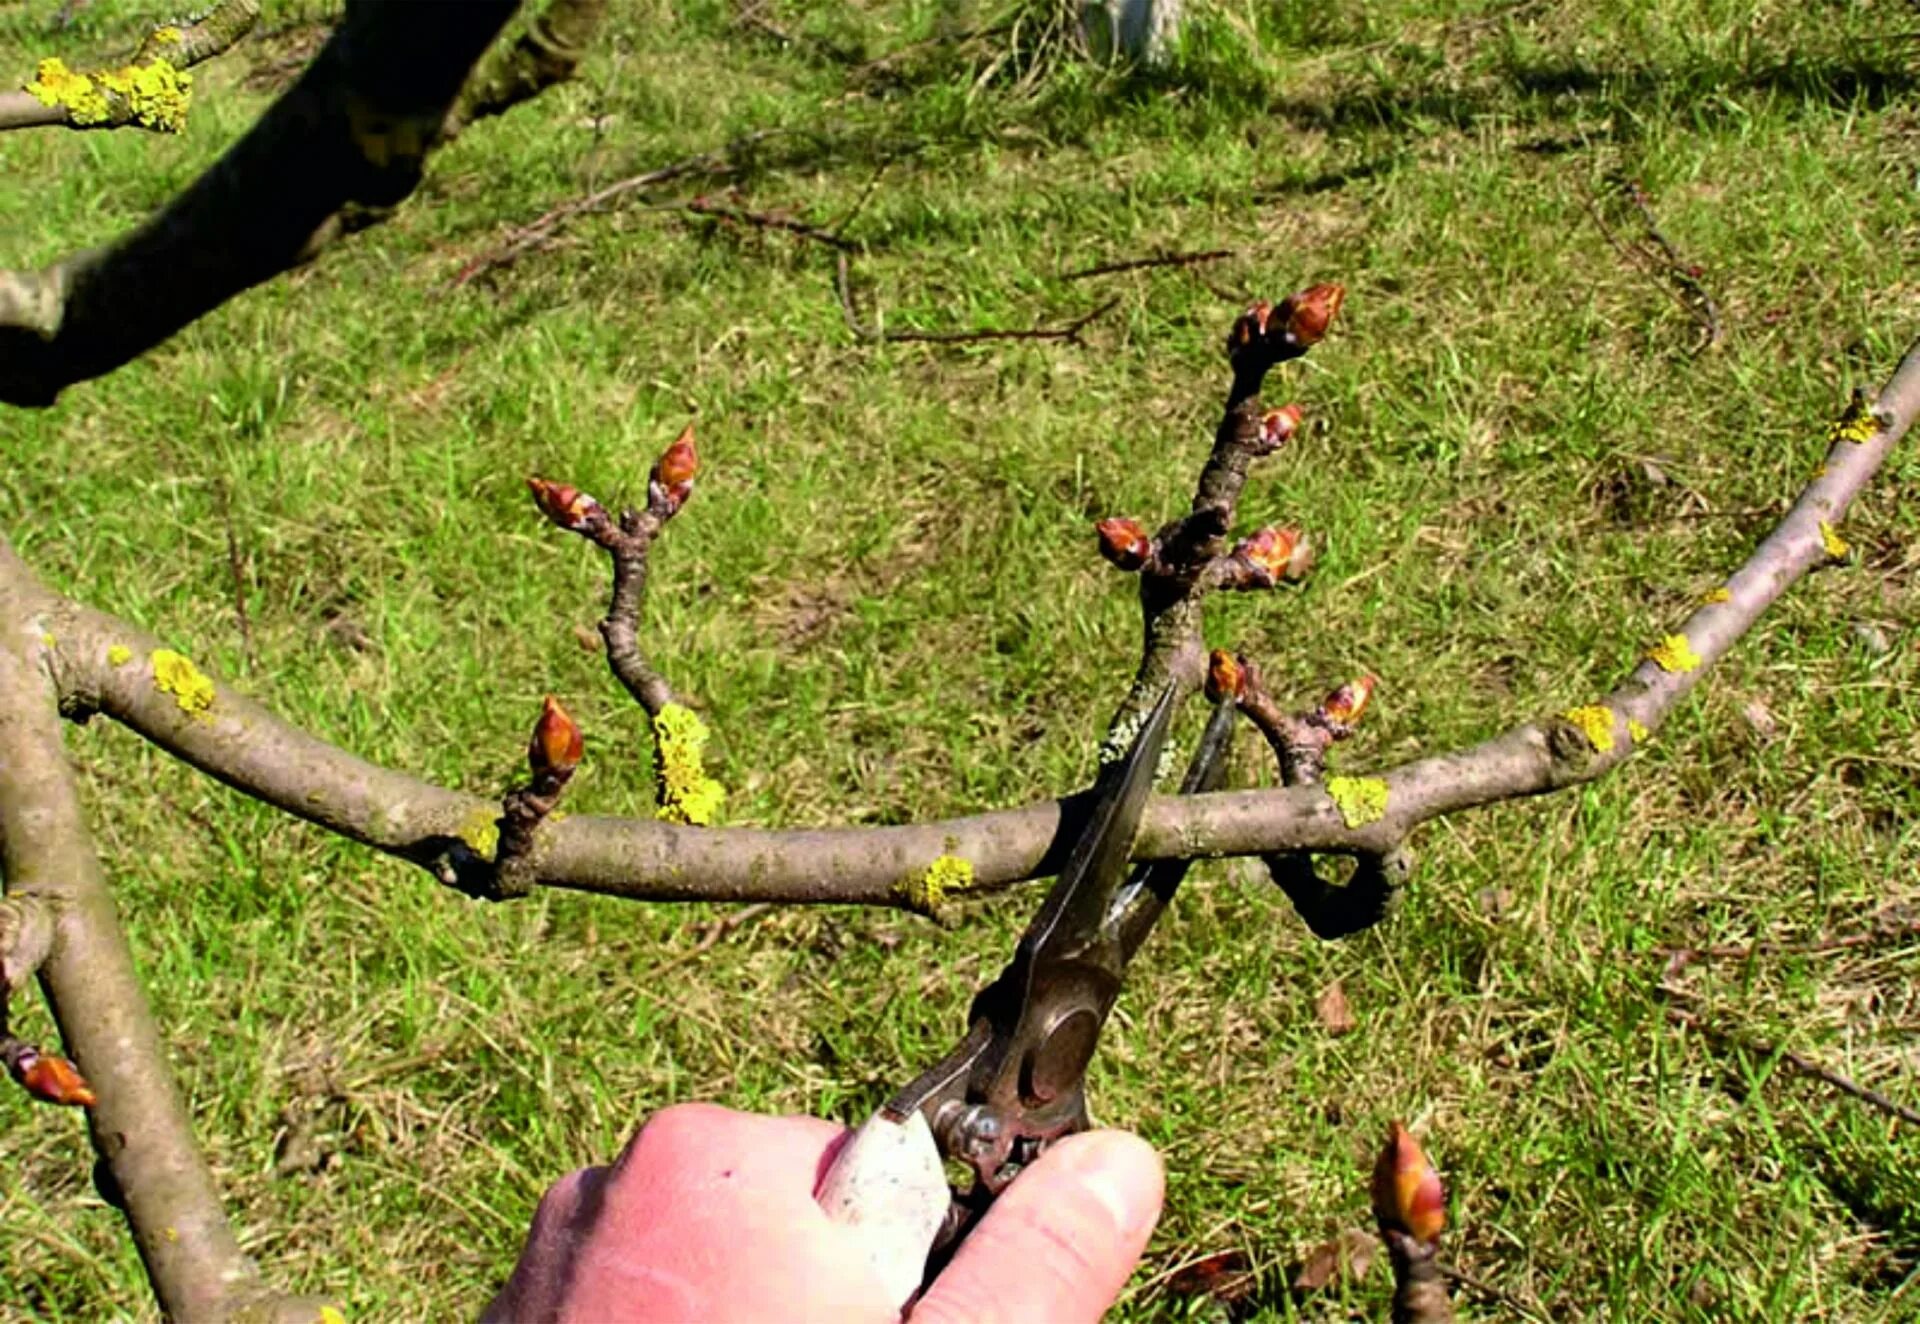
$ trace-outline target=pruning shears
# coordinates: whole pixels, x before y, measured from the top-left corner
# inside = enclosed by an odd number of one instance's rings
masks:
[[[822,1184],[818,1199],[837,1220],[876,1229],[912,1223],[918,1257],[898,1244],[873,1246],[876,1266],[904,1288],[902,1300],[951,1254],[984,1211],[1049,1145],[1090,1125],[1084,1078],[1128,965],[1185,876],[1189,862],[1169,859],[1128,868],[1132,846],[1159,768],[1179,693],[1171,682],[1148,711],[1124,756],[1105,765],[1090,792],[1090,809],[1065,865],[1003,971],[972,1000],[969,1030],[952,1052],[893,1096],[850,1141]],[[1184,795],[1217,788],[1234,731],[1234,707],[1217,706],[1180,788]],[[942,1161],[955,1160],[972,1170],[973,1184],[966,1191],[948,1191]]]

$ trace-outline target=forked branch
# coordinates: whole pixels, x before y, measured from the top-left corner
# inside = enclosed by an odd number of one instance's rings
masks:
[[[1439,815],[1560,789],[1596,778],[1624,762],[1775,599],[1808,571],[1833,559],[1845,510],[1920,412],[1919,347],[1908,354],[1874,403],[1859,398],[1831,428],[1827,460],[1779,525],[1709,600],[1649,649],[1648,658],[1612,693],[1468,748],[1421,758],[1369,775],[1333,777],[1320,784],[1155,799],[1147,812],[1135,854],[1146,859],[1309,852],[1387,856],[1420,824]],[[495,804],[374,765],[286,723],[133,627],[49,592],[0,544],[0,583],[33,605],[55,635],[54,674],[69,711],[101,711],[228,784],[342,835],[422,865],[445,879],[489,864],[475,842],[492,846]],[[531,880],[540,884],[641,899],[851,903],[915,908],[915,881],[942,857],[967,860],[974,889],[989,890],[1047,874],[1078,825],[1082,802],[1072,796],[970,817],[896,827],[791,831],[692,827],[673,823],[576,815],[542,829]]]

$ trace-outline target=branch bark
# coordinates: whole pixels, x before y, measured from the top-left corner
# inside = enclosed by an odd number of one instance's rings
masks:
[[[1296,851],[1388,856],[1416,826],[1437,816],[1591,781],[1622,763],[1779,595],[1811,568],[1826,561],[1843,512],[1920,412],[1920,344],[1910,350],[1872,408],[1860,399],[1834,427],[1826,464],[1776,529],[1716,594],[1602,702],[1516,728],[1474,747],[1414,760],[1372,776],[1335,777],[1311,786],[1157,798],[1149,805],[1135,851],[1142,860]],[[100,711],[233,787],[331,831],[427,868],[444,882],[475,881],[488,872],[496,805],[367,762],[295,727],[186,662],[134,627],[47,591],[0,539],[0,586],[28,604],[56,637],[52,663],[63,706],[74,716]],[[899,827],[786,831],[696,828],[654,821],[578,816],[546,825],[525,866],[538,884],[638,899],[857,904],[917,908],[915,883],[940,856],[961,856],[973,866],[972,890],[989,891],[1055,871],[1085,812],[1079,795],[991,813]],[[174,658],[193,672],[192,697],[162,687],[161,671],[178,677]]]
[[[416,4],[402,0],[351,0],[344,19],[307,71],[225,156],[146,224],[105,248],[68,257],[36,272],[0,271],[0,402],[49,406],[66,386],[111,372],[244,290],[304,262],[328,222],[351,206],[392,207],[412,192],[471,68],[515,9],[517,0],[474,0],[462,5]]]
[[[227,1223],[209,1171],[199,1151],[81,813],[74,775],[64,747],[41,607],[15,578],[0,576],[0,867],[8,896],[55,913],[54,939],[39,968],[41,984],[66,1046],[98,1097],[88,1116],[93,1143],[111,1176],[112,1196],[123,1210],[162,1308],[175,1320],[315,1316],[319,1303],[272,1298]]]

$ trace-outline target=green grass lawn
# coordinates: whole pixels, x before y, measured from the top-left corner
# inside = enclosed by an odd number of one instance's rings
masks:
[[[645,639],[715,729],[733,824],[887,823],[1017,803],[1082,784],[1138,649],[1133,586],[1098,560],[1089,521],[1183,509],[1227,384],[1218,346],[1240,300],[1338,279],[1350,294],[1330,341],[1269,384],[1309,412],[1301,438],[1255,474],[1242,523],[1299,522],[1322,549],[1304,587],[1217,601],[1209,642],[1244,649],[1301,702],[1363,668],[1383,678],[1366,730],[1335,756],[1349,770],[1457,746],[1603,691],[1754,543],[1819,460],[1824,422],[1920,330],[1920,49],[1911,7],[1892,3],[1205,4],[1175,70],[1149,78],[1036,66],[1004,36],[907,46],[993,22],[991,5],[776,2],[744,25],[730,6],[631,2],[578,79],[451,145],[401,212],[44,412],[0,414],[0,519],[51,582],[153,629],[294,721],[379,761],[480,793],[511,785],[541,694],[561,695],[589,736],[573,812],[650,812],[646,724],[578,638],[602,610],[603,560],[537,517],[521,481],[532,470],[619,498],[690,416],[702,436],[701,488],[658,548]],[[1176,1292],[1173,1271],[1202,1253],[1242,1250],[1259,1274],[1240,1318],[1381,1318],[1387,1272],[1294,1293],[1301,1261],[1366,1215],[1364,1171],[1391,1117],[1415,1126],[1449,1184],[1451,1262],[1507,1295],[1458,1294],[1483,1319],[1920,1319],[1920,1137],[1863,1103],[1673,1022],[1655,991],[1666,945],[1804,943],[1866,930],[1891,906],[1920,907],[1920,451],[1909,441],[1847,522],[1854,558],[1797,588],[1631,765],[1597,786],[1431,824],[1398,915],[1347,943],[1316,943],[1256,865],[1200,867],[1133,974],[1090,1085],[1099,1117],[1149,1137],[1169,1164],[1170,1205],[1122,1318],[1224,1318],[1224,1304]],[[282,1285],[338,1295],[367,1320],[470,1317],[505,1276],[541,1190],[567,1168],[607,1159],[652,1109],[688,1098],[857,1120],[946,1046],[1038,898],[1032,888],[963,910],[953,926],[845,908],[774,910],[665,972],[727,908],[633,905],[554,891],[491,908],[240,798],[101,720],[71,734],[108,872],[242,1239]],[[202,72],[185,137],[31,131],[0,136],[0,265],[29,266],[122,231],[191,179],[257,116],[325,13],[269,3],[262,34]],[[1920,1104],[1920,939],[1696,963],[1683,976],[1713,1023]],[[135,1250],[92,1187],[83,1122],[0,1091],[0,1317],[84,1320],[151,1313]],[[843,320],[829,248],[660,205],[732,186],[740,205],[845,227],[860,315],[899,330],[1056,325],[1113,298],[1079,343],[863,344]],[[765,128],[734,175],[636,194],[461,290],[455,273],[555,203]],[[0,69],[124,50],[168,4],[101,0],[56,34],[52,0],[0,4]],[[1717,301],[1726,342],[1704,353],[1687,308],[1608,243],[1642,233],[1616,181],[1640,181],[1663,230]],[[1225,261],[1068,281],[1094,263],[1220,247]],[[1358,1028],[1332,1035],[1314,1005],[1337,980]],[[1235,781],[1274,780],[1249,732]],[[21,1033],[53,1033],[30,999]]]

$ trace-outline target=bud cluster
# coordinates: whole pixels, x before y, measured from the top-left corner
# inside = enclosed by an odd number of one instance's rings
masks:
[[[1277,306],[1261,300],[1253,304],[1232,325],[1225,349],[1236,370],[1262,372],[1275,364],[1299,356],[1324,338],[1343,301],[1345,291],[1342,285],[1327,283],[1290,295]]]

